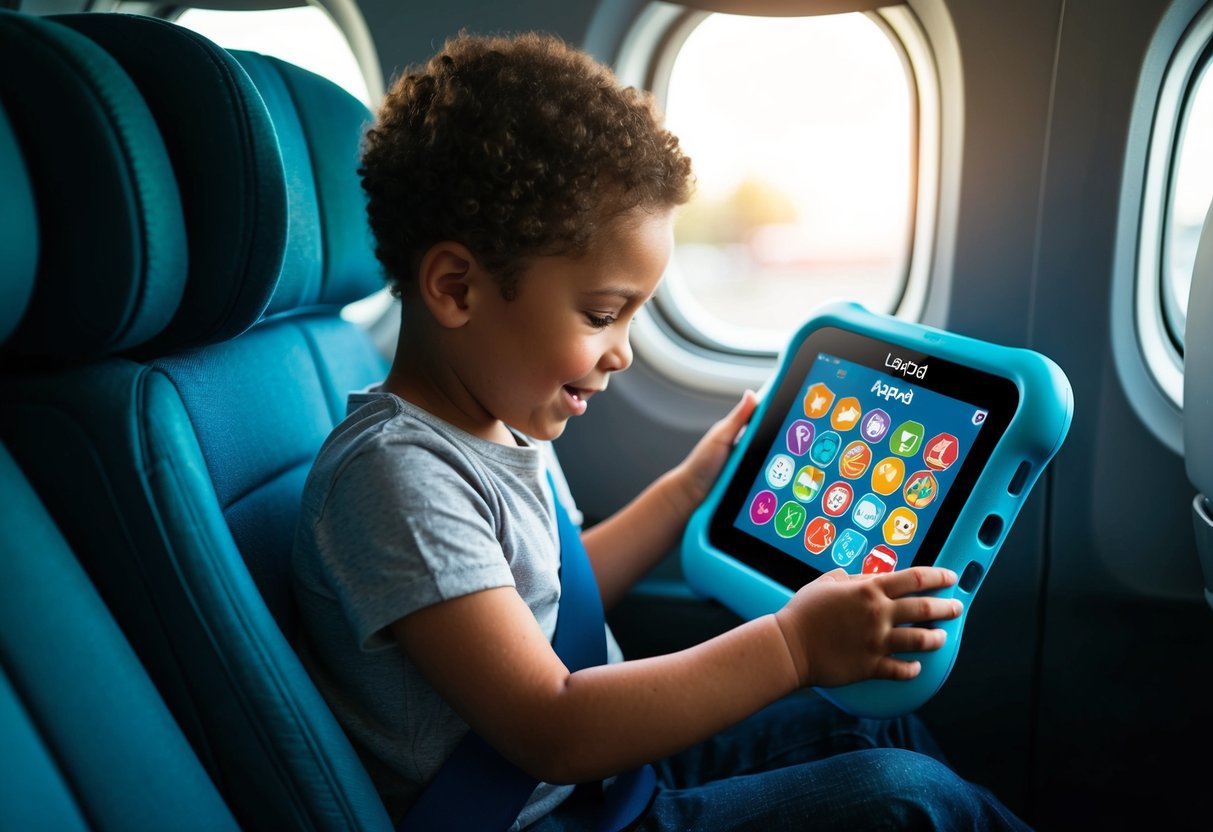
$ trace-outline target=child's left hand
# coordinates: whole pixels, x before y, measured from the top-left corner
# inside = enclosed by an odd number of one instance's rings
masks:
[[[681,464],[675,469],[691,506],[696,507],[706,498],[743,429],[754,412],[758,402],[756,394],[751,390],[746,390],[739,401],[730,412],[712,426],[699,441]]]

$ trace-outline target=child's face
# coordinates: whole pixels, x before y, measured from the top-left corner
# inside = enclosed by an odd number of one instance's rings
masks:
[[[580,257],[555,256],[538,258],[520,275],[516,299],[486,298],[487,314],[477,314],[469,331],[475,356],[465,363],[464,383],[483,409],[494,418],[533,438],[549,440],[561,435],[569,418],[586,413],[589,397],[606,389],[610,374],[626,369],[633,360],[627,333],[634,314],[655,293],[672,251],[672,212],[649,213],[637,210],[625,215],[602,230],[589,252]]]

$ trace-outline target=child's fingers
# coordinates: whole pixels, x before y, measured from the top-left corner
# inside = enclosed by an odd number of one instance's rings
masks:
[[[897,627],[890,632],[888,640],[889,649],[891,653],[927,652],[940,649],[946,642],[946,631],[936,628],[908,627]]]
[[[949,569],[937,567],[912,567],[908,569],[874,576],[881,581],[885,593],[891,598],[944,588],[955,584],[957,577],[956,573]]]
[[[921,671],[921,662],[914,660],[904,660],[895,658],[891,656],[887,656],[880,659],[872,675],[874,678],[887,679],[899,681],[907,681],[918,676]]]
[[[748,422],[757,406],[757,396],[752,390],[746,389],[741,398],[718,424],[718,427],[731,442],[735,441],[741,430]]]
[[[956,599],[919,596],[898,598],[894,601],[893,624],[909,624],[930,621],[950,620],[958,617],[962,610],[961,602]]]

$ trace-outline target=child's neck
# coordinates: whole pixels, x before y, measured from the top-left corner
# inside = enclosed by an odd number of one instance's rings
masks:
[[[464,384],[457,371],[440,350],[436,350],[429,341],[416,335],[417,329],[406,321],[401,334],[393,364],[383,384],[383,389],[474,436],[504,445],[517,445],[517,440],[507,426],[484,409]]]

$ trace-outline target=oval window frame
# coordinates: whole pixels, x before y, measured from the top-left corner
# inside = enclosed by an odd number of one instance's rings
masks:
[[[921,320],[927,304],[932,265],[941,269],[940,250],[949,240],[942,227],[942,188],[943,104],[937,63],[923,25],[907,5],[893,5],[860,12],[874,19],[899,48],[905,61],[916,118],[917,164],[912,179],[915,190],[911,213],[910,242],[900,303],[890,313],[906,320]],[[744,387],[760,387],[767,379],[778,353],[736,347],[697,331],[677,310],[677,298],[671,298],[672,291],[664,283],[651,308],[638,315],[632,328],[632,341],[636,354],[663,376],[691,390],[732,395]],[[709,12],[654,1],[641,9],[623,35],[614,65],[622,83],[651,90],[667,78],[681,42]],[[664,88],[654,89],[659,104],[663,102]],[[811,3],[800,13],[812,14]]]

